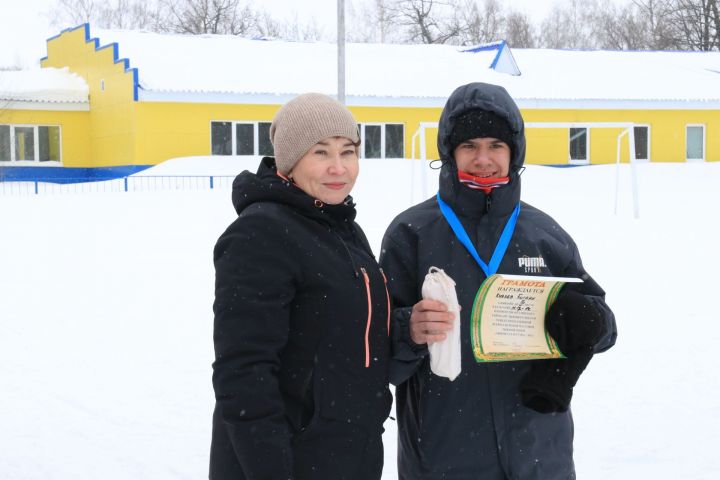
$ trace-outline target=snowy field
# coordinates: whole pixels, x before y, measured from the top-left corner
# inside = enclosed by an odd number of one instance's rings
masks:
[[[212,248],[217,237],[234,218],[229,188],[215,190],[81,193],[0,196],[0,478],[6,480],[154,480],[207,478],[213,393],[211,384],[213,275]],[[714,278],[720,274],[717,245],[720,238],[720,163],[701,164],[639,165],[640,219],[633,219],[628,166],[621,167],[618,213],[614,213],[615,166],[562,169],[529,166],[523,176],[524,199],[550,213],[575,237],[587,269],[608,291],[607,299],[617,316],[620,334],[616,348],[595,358],[576,389],[573,406],[576,423],[576,458],[578,477],[583,480],[652,479],[720,479],[720,382],[717,370],[720,341],[720,299]],[[424,170],[430,183],[424,189],[418,168],[413,174],[410,161],[364,161],[355,194],[360,220],[377,255],[381,237],[392,217],[425,194],[434,194],[434,172]],[[255,169],[256,163],[230,164],[214,159],[176,160],[144,173],[161,175],[234,173],[245,168]],[[387,421],[385,479],[395,479],[395,422]]]

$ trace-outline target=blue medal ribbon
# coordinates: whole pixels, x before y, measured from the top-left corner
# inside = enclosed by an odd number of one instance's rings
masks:
[[[443,201],[438,191],[437,199],[440,209],[456,236],[476,261],[487,277],[494,275],[499,267],[501,261],[508,247],[515,228],[520,211],[520,203],[518,203],[505,226],[488,265],[480,257],[476,249],[452,208]]]

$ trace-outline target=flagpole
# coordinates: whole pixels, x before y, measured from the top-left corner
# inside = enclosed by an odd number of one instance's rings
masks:
[[[337,50],[338,56],[337,60],[338,76],[337,98],[340,103],[345,104],[345,4],[344,0],[337,0]]]

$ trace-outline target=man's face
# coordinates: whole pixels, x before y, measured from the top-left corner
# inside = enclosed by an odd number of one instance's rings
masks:
[[[482,137],[468,140],[458,145],[455,149],[453,153],[458,169],[477,177],[506,177],[509,173],[511,151],[509,146],[504,142],[498,139],[490,137]]]

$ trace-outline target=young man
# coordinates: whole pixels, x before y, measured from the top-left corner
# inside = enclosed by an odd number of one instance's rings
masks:
[[[524,124],[519,109],[503,87],[473,82],[457,89],[449,98],[440,118],[438,142],[442,163],[438,195],[400,214],[389,227],[384,237],[380,262],[388,277],[393,304],[394,348],[390,377],[396,388],[399,434],[398,463],[400,480],[438,479],[527,480],[575,479],[572,455],[573,425],[569,407],[572,388],[593,354],[611,348],[617,335],[614,316],[604,301],[604,292],[584,270],[574,241],[551,217],[520,200],[520,176],[525,154]],[[476,363],[471,349],[469,320],[476,291],[498,263],[497,273],[583,278],[583,284],[567,284],[546,317],[547,328],[568,359],[488,363]],[[454,279],[461,311],[462,373],[453,382],[430,373],[427,343],[444,339],[454,320],[443,303],[422,299],[419,291],[430,266],[441,268]],[[453,216],[472,244],[465,246],[451,226]],[[501,239],[504,229],[513,233],[508,242]]]

